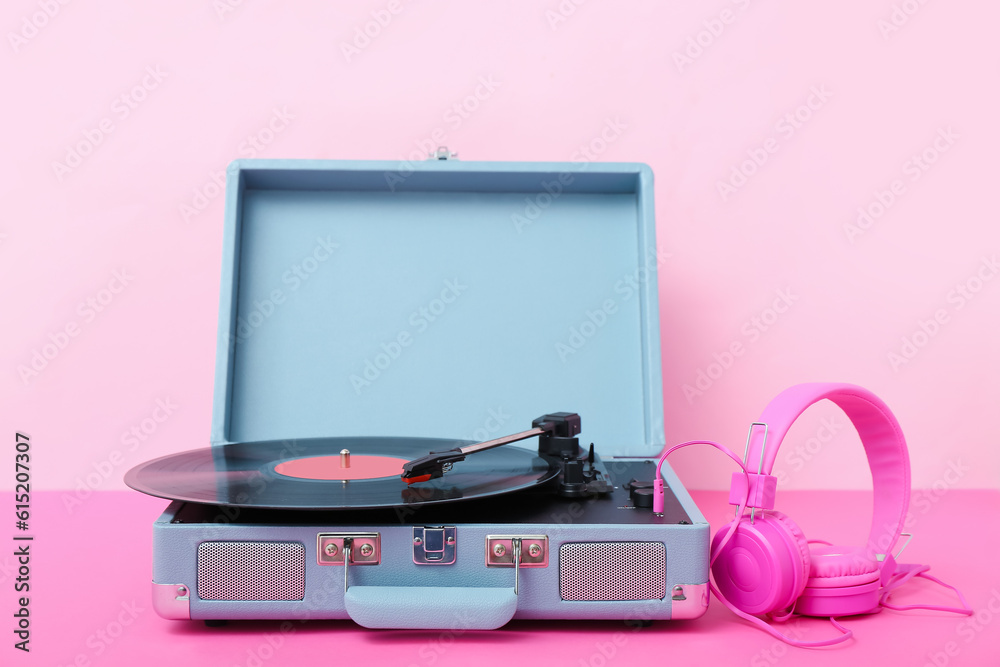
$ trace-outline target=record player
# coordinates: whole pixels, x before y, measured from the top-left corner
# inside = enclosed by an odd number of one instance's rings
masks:
[[[667,464],[662,471],[668,491],[662,514],[653,512],[651,497],[655,459],[664,444],[652,171],[642,164],[463,162],[443,150],[424,163],[240,159],[227,172],[223,267],[211,446],[150,461],[129,471],[125,482],[140,491],[172,500],[153,529],[153,606],[169,619],[348,619],[372,628],[489,629],[520,619],[687,619],[703,615],[708,603],[709,526]]]

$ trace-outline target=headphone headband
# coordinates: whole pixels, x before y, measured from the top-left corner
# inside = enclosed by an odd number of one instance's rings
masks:
[[[763,429],[751,429],[746,464],[751,473],[756,472],[758,463],[762,461],[761,474],[770,475],[780,446],[789,428],[806,409],[824,399],[832,401],[846,414],[856,429],[864,447],[872,474],[874,497],[873,521],[867,545],[870,555],[890,554],[899,538],[909,504],[910,486],[910,468],[907,448],[901,428],[887,405],[875,395],[860,386],[835,383],[806,383],[790,387],[773,399],[763,411],[760,421],[767,425],[766,444]]]

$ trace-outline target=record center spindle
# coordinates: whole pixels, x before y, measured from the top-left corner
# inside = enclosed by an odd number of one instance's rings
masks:
[[[350,454],[349,450],[345,448],[340,451],[340,464],[341,468],[350,468]]]

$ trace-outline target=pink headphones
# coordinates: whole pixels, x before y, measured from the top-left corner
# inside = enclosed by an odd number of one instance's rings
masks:
[[[749,474],[733,473],[729,503],[739,505],[746,496],[751,516],[733,519],[738,525],[730,540],[722,544],[728,526],[718,532],[712,542],[712,570],[719,592],[735,607],[749,614],[794,612],[812,616],[839,616],[878,612],[883,571],[888,578],[896,568],[892,552],[900,536],[910,496],[910,465],[904,436],[892,412],[878,397],[861,387],[845,384],[810,383],[793,386],[776,397],[763,412],[760,421],[751,426],[745,458]],[[824,398],[832,401],[843,410],[855,426],[865,449],[872,475],[874,495],[873,523],[866,546],[845,547],[810,543],[792,519],[773,508],[777,481],[770,471],[787,430],[803,411]]]
[[[713,592],[738,615],[788,643],[809,648],[843,642],[853,635],[833,617],[878,612],[883,607],[900,610],[920,608],[970,614],[971,610],[960,591],[926,574],[927,565],[897,565],[892,552],[901,536],[910,496],[910,467],[906,443],[899,424],[885,403],[864,388],[850,384],[806,383],[784,390],[765,409],[759,421],[750,426],[743,462],[729,449],[714,442],[696,441],[672,446],[661,455],[660,464],[674,450],[694,444],[707,444],[721,450],[740,465],[741,470],[732,475],[729,503],[738,506],[736,518],[716,533],[711,546],[710,567],[714,579]],[[791,518],[774,509],[777,480],[771,473],[778,450],[790,426],[807,408],[824,399],[832,401],[850,418],[862,441],[872,474],[874,497],[873,524],[865,546],[840,547],[820,540],[809,540]],[[917,575],[955,590],[964,607],[960,608],[920,605],[901,607],[887,603],[891,592]],[[778,622],[785,620],[793,614],[828,617],[843,634],[830,640],[802,641],[787,638],[755,615],[767,614]],[[663,481],[658,474],[654,481],[654,512],[663,510]]]

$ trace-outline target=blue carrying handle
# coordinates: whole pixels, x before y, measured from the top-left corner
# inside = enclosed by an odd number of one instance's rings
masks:
[[[357,624],[370,628],[448,630],[485,630],[500,628],[513,618],[517,607],[517,596],[512,588],[350,586],[344,598],[347,613]]]

